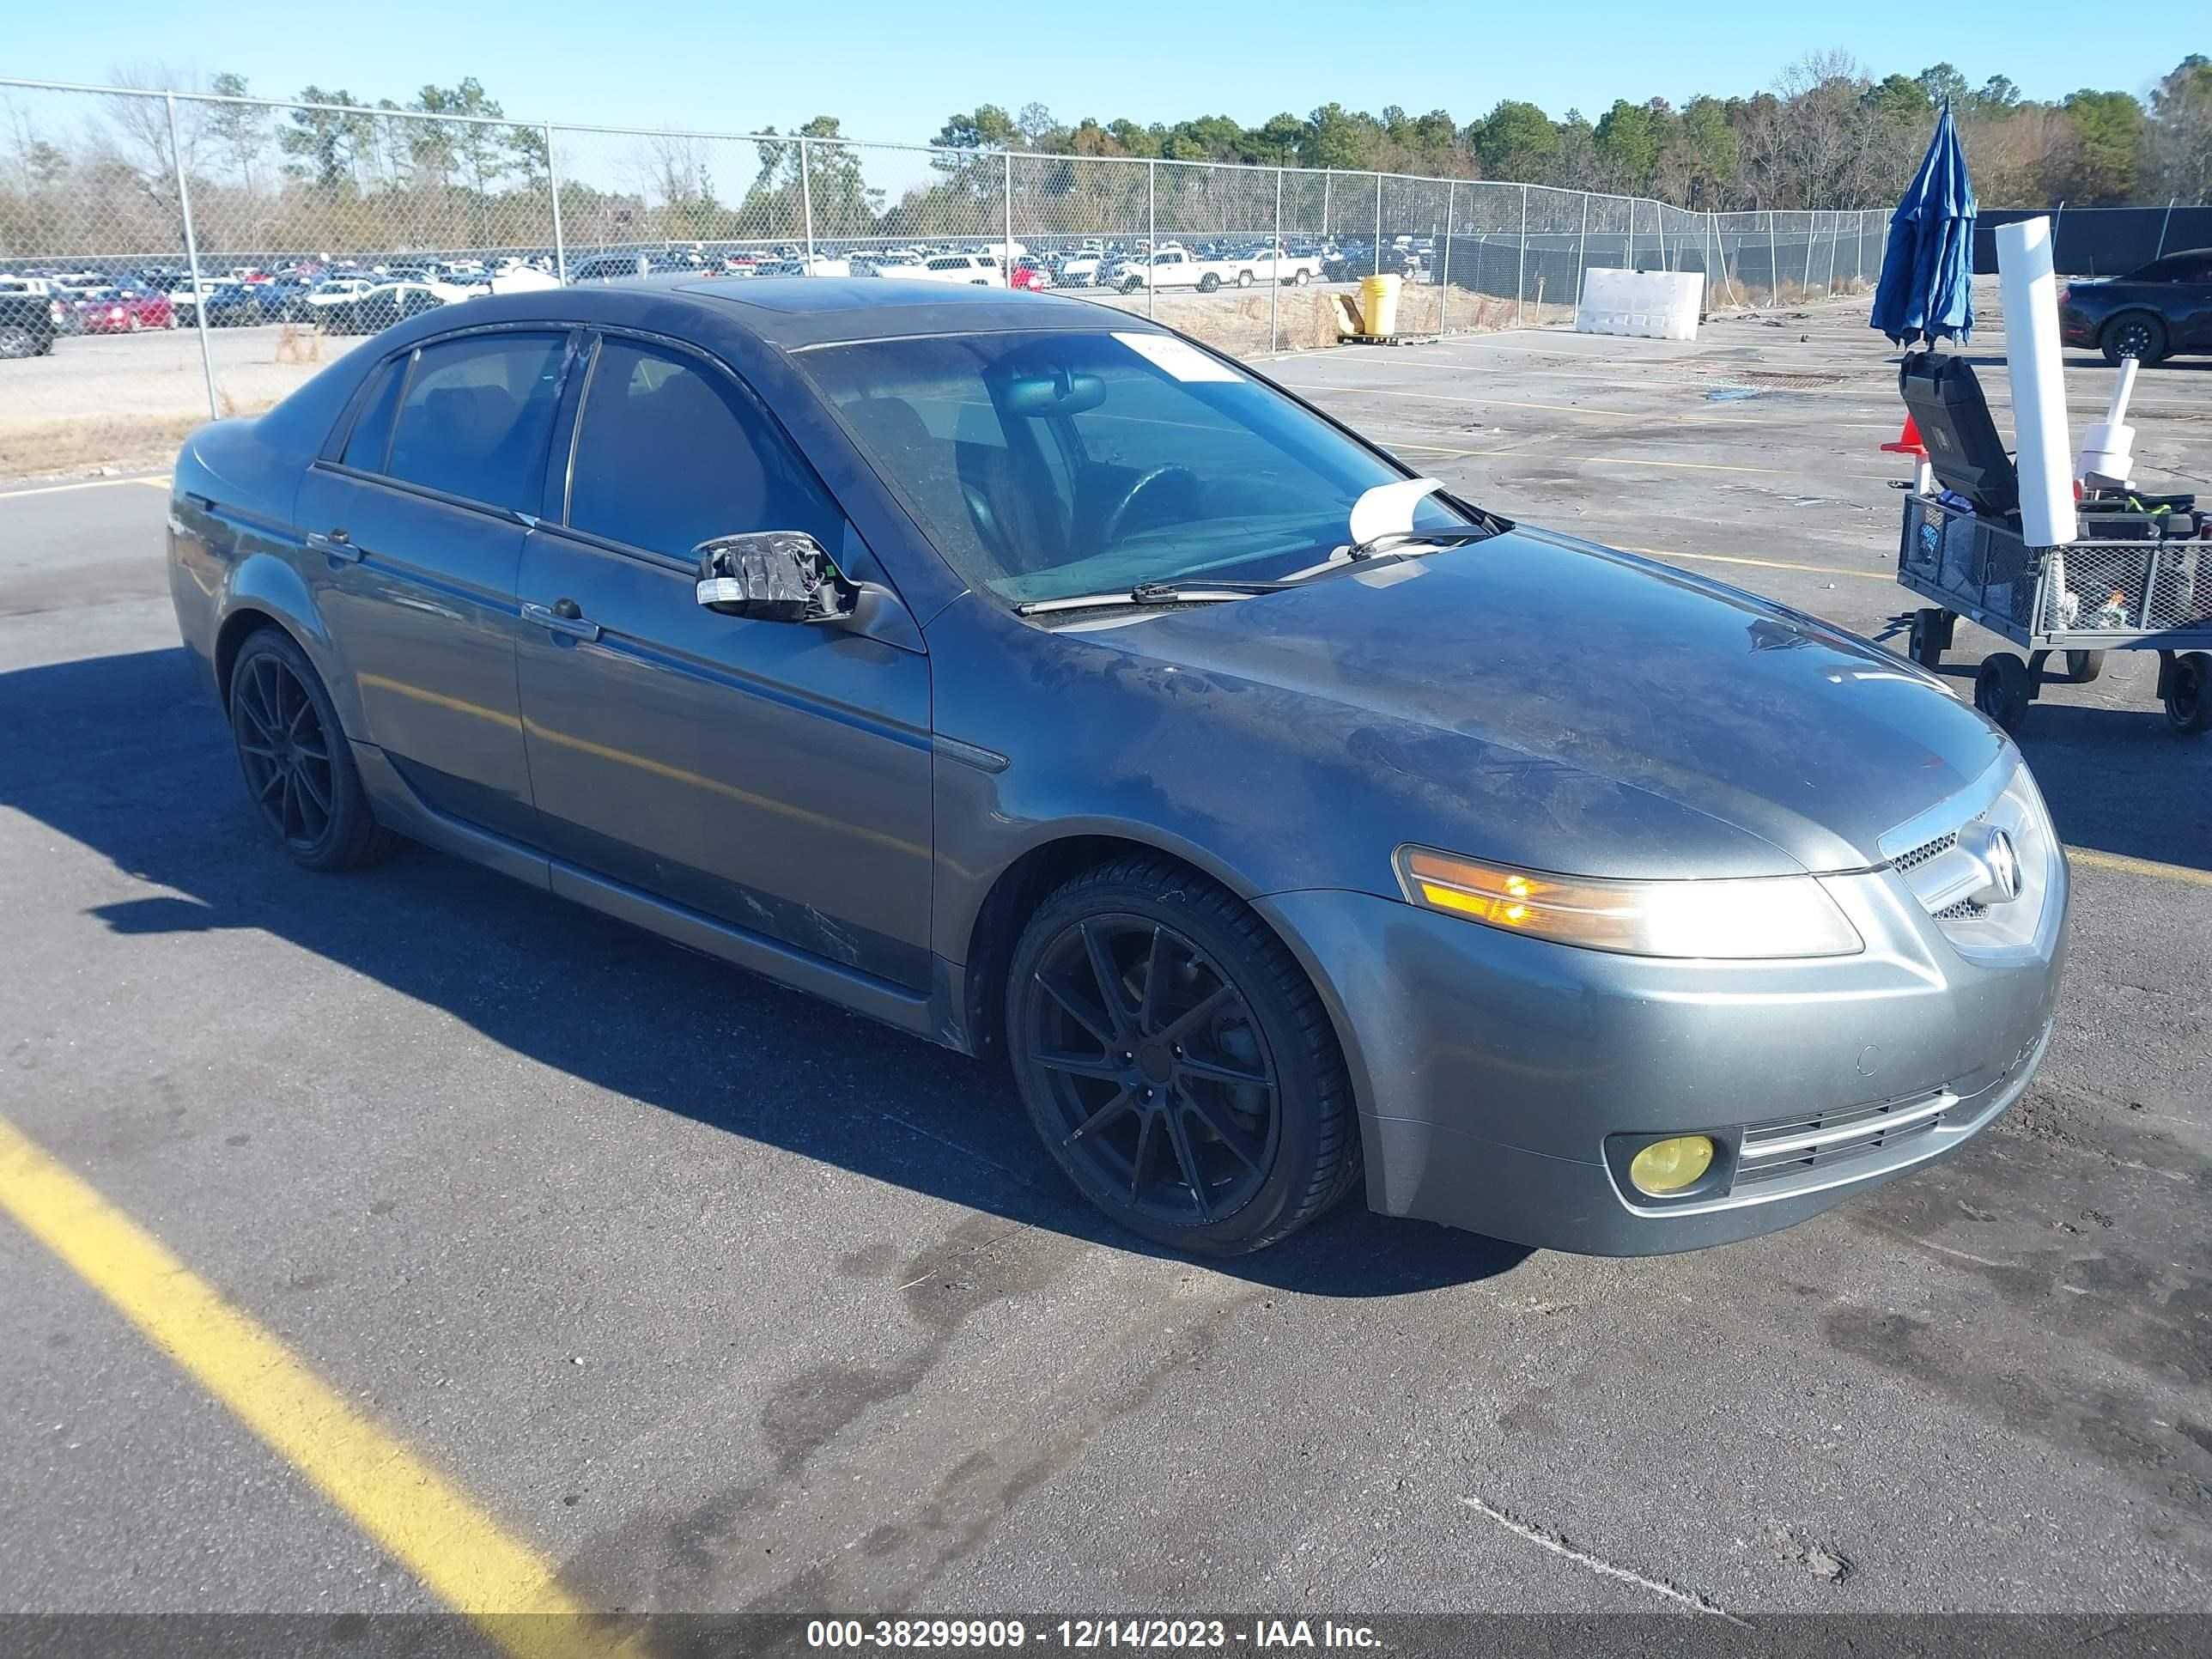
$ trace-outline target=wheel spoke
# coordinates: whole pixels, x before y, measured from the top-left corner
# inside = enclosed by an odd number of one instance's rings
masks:
[[[1091,1113],[1072,1132],[1062,1139],[1062,1147],[1069,1146],[1124,1111],[1132,1109],[1131,1091],[1125,1086],[1104,1104]]]
[[[256,758],[273,764],[276,754],[274,748],[268,744],[241,738],[238,740],[238,745],[241,751]]]
[[[1062,1009],[1104,1047],[1115,1046],[1116,1039],[1109,1020],[1103,1024],[1097,1011],[1086,1007],[1067,990],[1039,971],[1034,977],[1037,984]]]
[[[267,777],[257,790],[257,800],[266,804],[273,792],[284,783],[287,775],[283,768],[272,766]]]
[[[286,733],[296,743],[302,734],[303,727],[311,732],[313,728],[313,706],[302,692],[299,707],[288,722]]]
[[[1093,922],[1086,921],[1080,924],[1081,936],[1101,997],[1101,1004],[1113,1023],[1113,1030],[1117,1037],[1127,1031],[1130,1022],[1130,1012],[1121,978],[1109,949]]]
[[[1165,930],[1156,924],[1152,929],[1148,952],[1141,1000],[1137,1017],[1138,1030],[1141,1032],[1150,1032],[1157,1023],[1159,990],[1166,962]]]
[[[318,783],[304,766],[295,769],[297,781],[305,799],[312,802],[326,819],[331,811],[331,802],[327,788]]]
[[[1191,1190],[1200,1224],[1211,1222],[1212,1214],[1196,1149],[1191,1143],[1188,1128],[1180,1112],[1171,1107],[1158,1115],[1164,1119],[1176,1161]]]
[[[1266,1172],[1261,1161],[1263,1147],[1254,1143],[1247,1134],[1224,1115],[1218,1115],[1208,1109],[1189,1091],[1178,1089],[1177,1094],[1184,1108],[1228,1147],[1233,1155],[1255,1173],[1264,1176]]]
[[[1043,1051],[1034,1055],[1036,1063],[1049,1070],[1081,1077],[1112,1080],[1121,1077],[1122,1068],[1109,1055],[1091,1056],[1064,1051]]]
[[[1158,1034],[1161,1038],[1171,1041],[1180,1038],[1207,1020],[1225,1004],[1237,998],[1237,994],[1233,987],[1224,982],[1189,1010],[1182,1014]]]
[[[1249,1072],[1216,1061],[1200,1059],[1186,1054],[1176,1061],[1177,1068],[1182,1074],[1233,1085],[1256,1085],[1273,1089],[1273,1080],[1264,1073]]]
[[[237,709],[264,745],[273,744],[274,733],[259,708],[258,688],[240,687],[235,699]]]
[[[1159,1114],[1146,1114],[1142,1118],[1131,1167],[1130,1200],[1134,1204],[1139,1198],[1154,1129]]]
[[[286,838],[292,838],[295,815],[295,793],[289,769],[278,773],[283,786],[280,807],[280,830]]]

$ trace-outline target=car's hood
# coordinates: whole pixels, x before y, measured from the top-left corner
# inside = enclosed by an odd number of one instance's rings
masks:
[[[1880,836],[1978,778],[2005,748],[2000,731],[1908,662],[1814,619],[1701,577],[1546,532],[1518,530],[1474,545],[1389,563],[1256,599],[1191,608],[1092,635],[1169,665],[1296,693],[1316,741],[1337,744],[1364,775],[1414,773],[1462,843],[1448,849],[1571,873],[1654,876],[1846,871],[1881,863]]]

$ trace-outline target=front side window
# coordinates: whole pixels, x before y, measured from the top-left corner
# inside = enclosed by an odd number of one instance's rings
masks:
[[[576,437],[567,522],[574,529],[651,552],[684,559],[701,542],[734,533],[772,530],[804,531],[836,555],[842,539],[842,516],[811,472],[767,418],[726,375],[688,355],[616,337],[603,343],[590,378]]]
[[[552,424],[565,336],[520,332],[470,337],[427,346],[419,352],[395,421],[386,473],[395,478],[497,507],[534,512],[541,492],[545,447]]]
[[[983,333],[857,343],[810,350],[798,359],[848,422],[879,473],[904,501],[941,552],[969,581],[1012,602],[1063,598],[1206,574],[1245,578],[1283,576],[1326,558],[1348,541],[1351,507],[1368,489],[1408,476],[1381,456],[1240,369],[1164,333]],[[1465,527],[1463,514],[1432,496],[1418,507],[1412,527],[1421,532]]]

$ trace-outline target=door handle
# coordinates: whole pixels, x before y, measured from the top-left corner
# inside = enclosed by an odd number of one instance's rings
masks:
[[[584,618],[580,607],[573,599],[562,598],[550,606],[526,602],[520,607],[524,619],[554,634],[586,641],[598,641],[602,631],[599,624]]]
[[[363,550],[353,543],[348,532],[340,526],[325,532],[309,532],[305,538],[309,548],[331,558],[346,562],[359,562],[363,556]]]

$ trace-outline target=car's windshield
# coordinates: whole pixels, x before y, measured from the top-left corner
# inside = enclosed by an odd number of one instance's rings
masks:
[[[1060,599],[1195,576],[1280,577],[1326,558],[1347,543],[1352,507],[1370,489],[1402,481],[1407,474],[1244,372],[1166,334],[1133,331],[992,333],[866,342],[811,349],[800,358],[944,554],[968,580],[1012,603]],[[1432,496],[1415,508],[1412,528],[1426,532],[1468,527],[1466,517]]]

